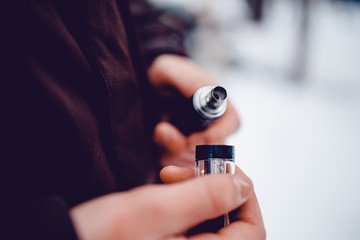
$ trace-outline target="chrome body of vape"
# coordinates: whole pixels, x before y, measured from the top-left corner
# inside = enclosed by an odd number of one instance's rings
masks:
[[[235,152],[234,150],[234,146],[224,145],[198,145],[196,148],[195,176],[203,176],[209,174],[235,174],[235,167],[234,156]],[[229,214],[224,214],[223,226],[230,224]]]

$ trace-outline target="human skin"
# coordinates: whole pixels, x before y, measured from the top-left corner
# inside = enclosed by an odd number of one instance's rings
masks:
[[[169,122],[160,122],[154,129],[154,141],[165,150],[161,160],[162,165],[167,167],[163,168],[160,174],[162,181],[170,185],[149,185],[136,188],[127,192],[109,194],[86,202],[71,209],[70,214],[79,238],[86,240],[104,239],[145,240],[177,240],[190,239],[194,240],[229,239],[248,239],[261,240],[265,239],[265,232],[260,209],[250,179],[237,167],[235,176],[229,175],[216,175],[193,179],[194,155],[195,145],[202,144],[223,144],[226,138],[237,130],[240,123],[236,112],[230,102],[224,116],[218,120],[205,130],[201,132],[194,133],[189,136],[184,135]],[[187,98],[191,97],[198,88],[205,85],[219,85],[216,81],[204,70],[187,58],[171,55],[162,55],[156,59],[149,69],[148,75],[154,87],[160,92],[170,86]],[[205,220],[213,218],[235,209],[241,206],[237,221],[215,233],[205,233],[187,238],[184,234],[187,230]],[[185,166],[189,168],[183,168],[169,165]]]
[[[236,111],[229,100],[227,110],[224,115],[209,126],[205,130],[186,136],[179,130],[169,122],[163,121],[157,124],[154,130],[154,141],[163,149],[163,153],[161,163],[163,167],[170,165],[189,167],[194,167],[194,162],[195,146],[202,144],[223,144],[228,136],[236,132],[240,125],[240,121]],[[148,71],[148,75],[151,82],[155,89],[160,93],[164,95],[169,94],[168,89],[175,90],[186,98],[190,98],[198,88],[207,85],[216,86],[220,84],[205,70],[188,58],[169,54],[164,54],[155,59]]]
[[[168,185],[149,185],[136,188],[127,192],[110,194],[86,202],[71,209],[70,214],[79,238],[85,240],[111,240],[115,239],[130,240],[219,240],[238,239],[265,240],[265,231],[259,206],[250,179],[237,168],[235,175],[210,175],[198,178],[193,178],[193,170],[174,166],[168,166],[161,171],[161,179]],[[186,237],[184,233],[192,227],[208,219],[217,217],[225,213],[240,207],[237,217],[238,220],[221,229],[216,233],[204,233]]]

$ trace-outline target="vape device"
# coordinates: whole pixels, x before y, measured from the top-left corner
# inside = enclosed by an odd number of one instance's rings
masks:
[[[209,174],[235,174],[235,164],[234,159],[235,151],[234,146],[226,145],[198,145],[196,147],[195,170],[195,176],[203,176]],[[211,227],[213,227],[217,230],[222,227],[230,224],[229,214],[225,214],[223,218],[212,220],[213,222]]]
[[[174,113],[169,121],[172,123],[186,135],[189,135],[194,132],[200,131],[204,129],[217,119],[224,115],[226,111],[227,107],[227,92],[224,87],[218,86],[203,86],[198,89],[191,98],[191,99],[187,101],[183,101],[183,104],[173,104],[172,111]]]
[[[196,145],[195,168],[195,176],[201,176],[209,174],[235,174],[235,163],[234,159],[235,151],[234,146],[228,145]]]

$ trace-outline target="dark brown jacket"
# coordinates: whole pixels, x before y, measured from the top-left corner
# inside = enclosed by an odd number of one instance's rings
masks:
[[[177,37],[181,40],[181,34],[173,29],[161,25],[151,13],[138,3],[133,4],[135,16],[131,15],[127,1],[119,0],[31,0],[28,1],[14,1],[3,8],[7,13],[8,22],[5,28],[5,40],[1,44],[4,49],[2,57],[6,62],[1,86],[6,100],[2,115],[2,140],[7,143],[3,146],[1,163],[6,181],[3,188],[3,207],[9,209],[6,221],[16,237],[26,239],[69,239],[75,236],[66,212],[68,208],[79,203],[110,192],[127,190],[136,186],[155,181],[159,165],[153,155],[151,139],[152,126],[154,122],[152,118],[151,91],[146,78],[146,66],[160,53],[172,53],[183,54],[181,41],[176,42],[167,40]],[[133,18],[138,19],[142,24],[137,32],[134,27]],[[143,37],[136,39],[136,33]]]

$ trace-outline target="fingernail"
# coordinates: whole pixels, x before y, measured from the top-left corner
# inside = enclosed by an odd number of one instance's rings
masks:
[[[246,182],[243,178],[238,175],[235,175],[233,178],[234,183],[237,189],[237,196],[238,196],[237,200],[237,204],[241,205],[242,204],[250,197],[252,190],[250,184]]]

